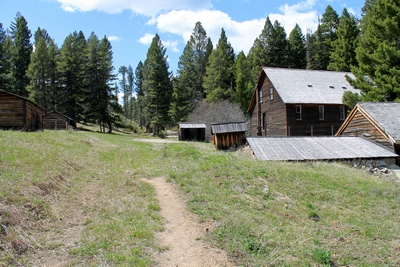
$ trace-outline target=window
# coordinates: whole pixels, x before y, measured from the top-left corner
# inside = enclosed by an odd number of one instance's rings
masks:
[[[340,106],[340,120],[345,120],[345,107],[344,106]]]
[[[260,89],[259,92],[259,103],[262,103],[262,89]]]
[[[266,113],[263,113],[262,119],[263,117],[262,123],[262,127],[263,131],[265,131],[267,126],[266,123],[267,122],[266,117]]]
[[[319,120],[324,120],[325,119],[324,114],[324,107],[325,106],[321,105],[319,107]]]
[[[274,92],[272,86],[269,90],[270,98],[270,100],[273,100],[274,98]]]
[[[296,114],[295,116],[296,120],[302,120],[302,109],[301,105],[296,105]]]

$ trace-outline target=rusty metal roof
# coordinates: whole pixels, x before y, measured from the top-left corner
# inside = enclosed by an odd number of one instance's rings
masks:
[[[255,155],[258,159],[274,161],[274,160],[289,161],[320,160],[329,160],[369,158],[393,158],[398,156],[389,150],[366,139],[359,137],[278,137],[274,138],[258,137],[248,137],[247,140]]]
[[[206,124],[202,123],[179,123],[179,128],[182,129],[199,129],[204,128],[204,129],[206,128]]]
[[[245,122],[228,122],[226,123],[213,123],[211,126],[211,133],[213,134],[224,133],[243,132],[244,132],[248,130],[247,123]]]

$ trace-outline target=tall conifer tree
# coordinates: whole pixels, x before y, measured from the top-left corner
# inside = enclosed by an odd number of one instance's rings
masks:
[[[332,51],[330,57],[330,62],[328,66],[328,70],[341,71],[350,71],[352,66],[357,66],[356,53],[355,51],[357,46],[359,31],[358,27],[357,22],[354,16],[349,13],[345,7],[340,18],[338,27],[337,32],[337,39],[332,42]]]
[[[153,125],[153,135],[159,134],[162,127],[166,126],[170,122],[169,113],[171,98],[173,89],[171,79],[171,75],[167,61],[166,50],[163,45],[158,34],[156,34],[152,41],[151,45],[148,51],[143,71],[144,79],[143,85],[146,98],[146,104],[147,112]]]
[[[233,73],[235,56],[234,51],[230,43],[228,41],[224,29],[222,29],[221,33],[216,49],[211,53],[205,75],[203,85],[205,89],[207,101],[208,100],[215,102],[219,100],[231,100],[233,95],[234,87],[234,77]]]
[[[362,89],[364,100],[371,101],[400,101],[400,56],[399,51],[400,43],[399,39],[400,33],[400,5],[397,1],[389,0],[376,0],[368,9],[362,20],[361,35],[359,45],[356,51],[357,59],[359,64],[359,68],[352,68],[352,71],[356,77],[356,80],[352,82],[356,87]]]
[[[31,32],[28,27],[28,24],[24,17],[17,12],[16,20],[11,25],[11,37],[13,41],[14,48],[13,49],[12,69],[13,83],[13,92],[19,95],[26,97],[28,96],[28,92],[26,88],[29,84],[29,79],[27,76],[27,72],[30,62],[30,58],[32,50],[32,45],[30,41],[31,36]]]
[[[59,60],[57,62],[57,69],[60,75],[60,84],[58,98],[58,108],[60,112],[78,121],[82,119],[83,111],[83,103],[85,99],[85,89],[87,82],[85,68],[86,70],[86,56],[85,52],[86,48],[86,40],[84,34],[80,31],[79,33],[75,32],[67,36],[60,50]]]
[[[289,35],[288,43],[289,43],[288,63],[288,67],[291,68],[301,69],[305,69],[307,65],[307,52],[305,38],[299,25],[297,23]]]
[[[11,86],[11,53],[12,45],[11,38],[8,37],[1,23],[0,24],[0,89],[3,90],[9,91]]]

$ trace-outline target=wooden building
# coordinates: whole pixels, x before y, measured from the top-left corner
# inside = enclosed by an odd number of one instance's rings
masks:
[[[181,141],[205,141],[206,139],[206,125],[203,123],[179,123],[178,130],[178,134],[180,142]]]
[[[29,131],[36,131],[43,130],[43,119],[44,109],[40,106],[36,104],[28,99],[5,91],[0,91],[0,129],[7,129]]]
[[[55,130],[68,130],[69,128],[76,129],[76,122],[72,119],[56,111],[54,111],[45,115],[43,119],[43,127],[44,129]]]
[[[249,136],[333,136],[346,118],[346,107],[342,102],[342,97],[344,92],[348,91],[359,94],[359,90],[352,87],[346,80],[346,76],[354,77],[351,73],[343,72],[304,70],[294,69],[268,68],[264,67],[260,73],[248,110],[251,117]]]
[[[352,110],[336,134],[338,136],[354,136],[367,138],[372,141],[379,144],[400,155],[400,103],[379,103],[363,102],[357,104]],[[400,158],[397,158],[396,163],[400,165]]]
[[[246,144],[246,133],[248,129],[246,122],[228,122],[226,123],[213,123],[211,126],[211,134],[213,135],[212,139],[213,143],[217,149],[228,149],[233,147],[237,147]]]

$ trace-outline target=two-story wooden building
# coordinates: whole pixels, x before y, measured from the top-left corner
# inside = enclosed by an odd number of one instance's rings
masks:
[[[343,72],[274,68],[264,67],[260,73],[248,111],[251,117],[249,136],[333,136],[337,131],[346,118],[347,109],[341,100],[344,92],[349,91],[359,94],[359,90],[352,87],[347,80],[345,76],[354,77],[351,73]]]

